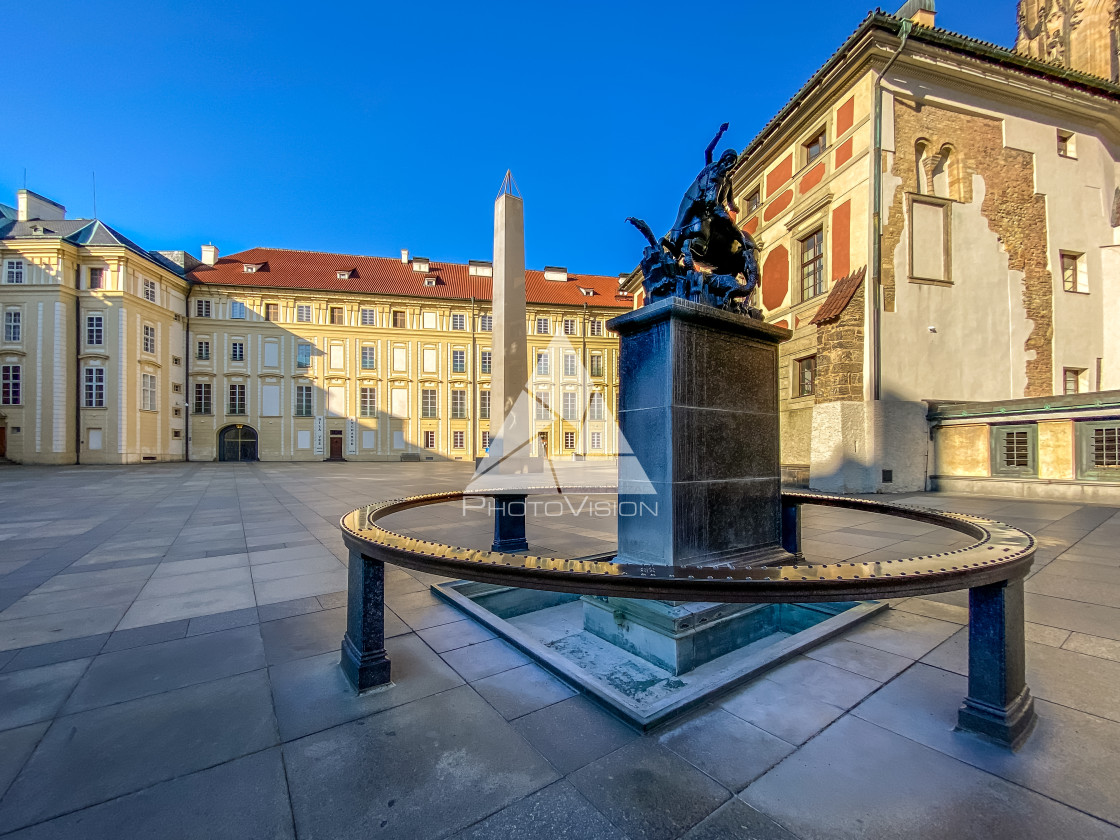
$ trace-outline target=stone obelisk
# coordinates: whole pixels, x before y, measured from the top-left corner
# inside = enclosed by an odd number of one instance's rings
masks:
[[[511,173],[507,171],[494,211],[493,280],[492,304],[493,316],[491,394],[491,438],[490,459],[499,458],[503,463],[498,472],[521,471],[511,468],[528,458],[531,429],[530,405],[526,395],[526,384],[528,380],[527,355],[524,226],[524,208]]]

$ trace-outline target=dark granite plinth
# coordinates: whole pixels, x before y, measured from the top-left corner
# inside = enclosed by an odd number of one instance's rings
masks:
[[[749,318],[673,298],[612,319],[607,326],[620,335],[620,429],[633,454],[622,453],[619,462],[619,561],[660,565],[686,565],[743,561],[743,555],[760,551],[771,564],[782,545],[777,378],[778,344],[792,336],[790,331]],[[638,514],[622,516],[623,509]]]
[[[390,661],[384,647],[384,564],[352,550],[349,557],[347,613],[347,630],[341,646],[341,667],[352,686],[360,692],[390,682]]]

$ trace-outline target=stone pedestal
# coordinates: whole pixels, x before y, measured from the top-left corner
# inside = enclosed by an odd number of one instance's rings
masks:
[[[607,326],[620,335],[620,432],[633,454],[619,453],[619,562],[661,565],[735,564],[744,565],[771,564],[790,557],[782,546],[778,395],[778,344],[792,336],[789,330],[680,299],[669,299],[614,318]]]
[[[620,437],[630,449],[619,454],[618,562],[657,565],[767,565],[791,561],[798,548],[796,511],[783,511],[780,499],[777,346],[791,331],[692,302],[672,298],[613,319],[607,326],[620,335]],[[584,629],[679,675],[775,631],[776,611],[764,605],[691,604],[633,599],[584,597]]]

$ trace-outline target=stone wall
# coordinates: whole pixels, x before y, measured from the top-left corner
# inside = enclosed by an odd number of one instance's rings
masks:
[[[815,400],[817,404],[841,401],[862,401],[864,394],[863,370],[864,366],[864,319],[865,283],[861,283],[847,306],[839,317],[818,325],[816,336],[817,346],[817,364],[815,390]]]
[[[986,184],[981,212],[1008,255],[1008,271],[1022,273],[1022,303],[1032,326],[1024,344],[1027,356],[1025,397],[1052,394],[1053,279],[1048,266],[1046,206],[1045,198],[1035,193],[1033,154],[1004,147],[1001,120],[952,111],[934,106],[896,99],[894,104],[895,146],[891,174],[901,182],[891,201],[883,234],[882,292],[885,312],[895,312],[897,282],[894,256],[902,243],[906,222],[905,206],[906,194],[920,192],[916,151],[920,142],[939,153],[947,147],[952,157],[950,197],[958,201],[970,202],[973,177],[978,175]]]

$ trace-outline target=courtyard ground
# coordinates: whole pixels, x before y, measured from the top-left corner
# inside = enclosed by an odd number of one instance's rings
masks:
[[[430,576],[388,568],[386,626],[395,686],[359,698],[349,690],[337,666],[345,612],[346,555],[336,521],[362,502],[465,486],[471,471],[461,463],[418,464],[203,464],[65,468],[0,466],[0,836],[7,838],[534,838],[690,840],[797,838],[1120,838],[1120,512],[1109,507],[921,494],[898,500],[991,516],[1032,531],[1041,544],[1027,589],[1028,677],[1041,721],[1027,745],[1014,755],[952,730],[966,684],[966,593],[893,601],[891,610],[661,730],[641,736],[429,593]],[[960,545],[960,535],[921,524],[832,508],[806,512],[804,551],[816,561],[904,557]],[[615,539],[610,517],[580,515],[531,522],[528,537],[535,552],[572,556],[601,550]],[[395,525],[443,542],[487,545],[488,522],[445,506],[401,515]]]

